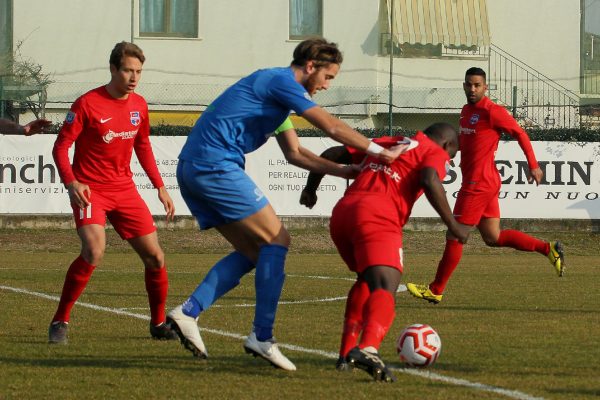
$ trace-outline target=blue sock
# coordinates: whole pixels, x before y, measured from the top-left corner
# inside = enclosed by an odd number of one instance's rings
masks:
[[[261,246],[256,267],[255,283],[256,295],[256,303],[254,323],[254,331],[259,341],[264,341],[272,338],[275,316],[285,277],[284,268],[285,261],[288,250],[285,246],[273,244]]]
[[[195,318],[201,313],[200,304],[193,296],[190,296],[182,305],[182,312],[186,315]]]
[[[200,284],[184,304],[183,312],[187,315],[195,318],[203,311],[207,310],[213,303],[226,293],[238,285],[242,276],[246,274],[254,268],[253,263],[247,258],[240,253],[236,251],[223,258],[214,265]]]

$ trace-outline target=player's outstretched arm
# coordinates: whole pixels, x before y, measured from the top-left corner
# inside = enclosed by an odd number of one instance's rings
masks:
[[[530,139],[527,133],[509,113],[504,107],[493,107],[490,113],[490,117],[492,125],[495,129],[508,134],[516,139],[526,158],[530,169],[528,177],[528,182],[531,183],[535,182],[538,186],[543,179],[543,172],[539,167]]]
[[[301,168],[321,174],[325,174],[332,175],[344,178],[353,178],[356,174],[356,170],[351,166],[342,165],[320,157],[315,154],[311,151],[301,146],[300,145],[295,129],[290,129],[280,133],[276,137],[279,145],[287,161],[291,164]]]
[[[437,172],[434,168],[426,167],[421,172],[421,184],[424,189],[425,194],[429,202],[440,216],[442,220],[448,228],[451,234],[455,236],[461,243],[466,243],[468,239],[470,228],[469,226],[463,225],[456,221],[449,206],[443,186],[438,176]]]
[[[0,121],[0,133],[8,135],[22,135],[29,136],[34,134],[43,132],[45,129],[51,125],[51,121],[43,119],[37,119],[23,126],[20,125],[10,120],[1,118]]]
[[[25,136],[29,136],[40,133],[43,133],[45,129],[51,126],[52,122],[44,119],[37,119],[23,126],[23,132]]]
[[[300,203],[311,209],[316,204],[318,197],[316,192],[325,174],[321,174],[314,172],[310,172],[307,178],[306,184],[301,193],[300,199]],[[335,146],[327,149],[321,153],[320,157],[336,163],[345,164],[352,164],[352,156],[345,146]]]
[[[339,119],[333,116],[319,106],[309,108],[301,115],[312,124],[323,131],[331,138],[343,144],[354,148],[371,156],[375,157],[388,164],[392,162],[401,154],[406,150],[401,146],[397,148],[386,149],[371,141],[361,134]]]

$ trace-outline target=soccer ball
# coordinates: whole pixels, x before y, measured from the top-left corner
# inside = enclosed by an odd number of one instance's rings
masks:
[[[435,330],[428,325],[424,324],[414,324],[404,329],[401,333],[397,341],[397,351],[402,362],[412,367],[425,367],[433,364],[439,356],[441,349],[441,339]]]

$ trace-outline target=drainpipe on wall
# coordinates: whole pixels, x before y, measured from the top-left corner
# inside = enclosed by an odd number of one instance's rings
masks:
[[[134,4],[135,0],[131,0],[131,35],[130,42],[133,43],[134,41]]]

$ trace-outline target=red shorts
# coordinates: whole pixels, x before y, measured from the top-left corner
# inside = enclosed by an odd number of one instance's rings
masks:
[[[500,210],[498,197],[499,195],[499,188],[493,188],[489,190],[466,190],[462,187],[458,193],[457,199],[455,204],[453,213],[456,220],[465,225],[475,226],[484,218],[500,218]]]
[[[79,228],[85,225],[94,224],[105,226],[107,217],[121,238],[125,240],[146,235],[156,231],[156,227],[151,214],[146,204],[135,187],[121,191],[102,191],[91,189],[90,205],[84,209],[72,204],[71,204],[76,225]]]
[[[386,198],[378,195],[348,195],[341,199],[333,210],[330,222],[330,233],[340,255],[351,271],[361,274],[369,267],[384,265],[403,271],[402,256],[402,228],[399,221],[398,212],[395,206],[390,204]]]

